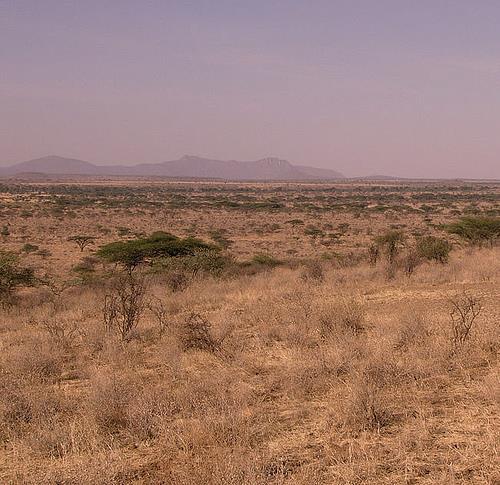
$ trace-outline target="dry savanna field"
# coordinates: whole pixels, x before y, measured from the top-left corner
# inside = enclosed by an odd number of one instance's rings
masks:
[[[63,180],[11,180],[0,183],[0,483],[53,484],[377,484],[499,484],[500,398],[498,353],[500,345],[500,183],[442,182],[238,183],[150,180],[67,179]]]

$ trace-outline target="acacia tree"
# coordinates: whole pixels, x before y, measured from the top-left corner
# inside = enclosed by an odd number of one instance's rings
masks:
[[[83,252],[85,248],[94,242],[96,238],[94,236],[84,235],[75,235],[69,237],[68,240],[76,243],[80,249],[81,252]]]
[[[98,250],[97,255],[106,261],[121,265],[130,275],[137,266],[146,262],[151,262],[159,258],[186,256],[194,255],[198,250],[209,249],[215,250],[216,247],[195,238],[180,238],[168,233],[162,232],[157,232],[146,238],[139,238],[134,240],[114,242],[103,246]]]

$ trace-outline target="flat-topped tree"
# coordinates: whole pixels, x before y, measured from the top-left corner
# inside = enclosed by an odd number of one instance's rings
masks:
[[[98,250],[97,255],[106,261],[112,263],[120,264],[130,273],[138,266],[143,263],[152,261],[159,258],[189,256],[195,254],[197,250],[217,249],[217,247],[210,244],[206,243],[199,239],[190,237],[186,238],[180,238],[171,234],[163,232],[155,232],[148,237],[125,241],[120,241],[107,244],[103,246]]]
[[[80,249],[82,253],[86,247],[90,245],[94,242],[96,238],[94,236],[84,235],[76,235],[68,237],[68,240],[76,243]]]

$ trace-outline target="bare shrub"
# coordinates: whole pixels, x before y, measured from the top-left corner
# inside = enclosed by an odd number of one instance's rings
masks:
[[[363,303],[358,299],[354,298],[342,298],[339,309],[339,319],[343,326],[355,333],[359,333],[363,331],[365,327],[365,313]]]
[[[384,270],[385,276],[387,280],[392,280],[395,278],[397,271],[397,265],[395,262],[391,263],[388,262],[385,266]]]
[[[152,297],[148,303],[148,307],[151,312],[154,316],[157,323],[160,335],[164,334],[169,325],[170,321],[168,317],[168,310],[165,304],[161,299],[156,297]]]
[[[262,472],[266,479],[270,480],[274,480],[278,479],[283,480],[293,475],[300,467],[302,463],[299,459],[291,457],[284,457],[280,456],[270,458],[268,462],[264,464]]]
[[[130,336],[131,332],[136,328],[144,311],[146,287],[144,281],[131,275],[119,277],[114,284],[110,293],[106,294],[104,298],[103,317],[106,330],[116,332],[121,336],[122,340],[127,340]]]
[[[403,270],[405,274],[409,277],[413,274],[415,270],[421,263],[422,259],[418,252],[413,248],[409,248],[406,252],[400,259],[399,263]]]
[[[166,276],[165,281],[169,289],[173,292],[179,292],[184,290],[188,287],[190,282],[190,278],[186,274],[185,272],[178,270],[168,272]]]
[[[193,349],[198,349],[213,352],[219,350],[221,342],[212,335],[212,326],[209,320],[208,320],[198,313],[193,313],[185,320],[180,338],[184,350]]]
[[[55,281],[55,279],[48,276],[47,275],[44,279],[43,283],[49,292],[51,296],[51,301],[55,306],[61,299],[61,297],[64,292],[72,286],[68,281]]]
[[[380,253],[380,249],[378,245],[374,243],[375,244],[371,244],[368,248],[368,259],[369,263],[371,266],[375,266],[379,258]]]
[[[469,339],[471,330],[476,319],[482,311],[482,306],[479,299],[465,292],[463,294],[454,298],[450,301],[451,305],[450,317],[452,330],[452,334],[451,338],[454,349],[461,347]]]
[[[399,369],[389,355],[382,351],[379,355],[373,355],[360,361],[358,370],[354,374],[348,386],[347,400],[344,404],[343,415],[344,424],[356,431],[369,430],[378,430],[394,422],[402,409],[397,398],[401,378]],[[409,403],[405,403],[402,408],[407,408]]]
[[[2,425],[0,428],[0,440],[7,440],[20,433],[21,429],[27,424],[31,422],[33,418],[33,414],[32,404],[27,393],[19,389],[7,389],[2,385],[2,392],[0,396],[0,421]]]
[[[84,335],[84,332],[76,319],[68,319],[56,314],[53,314],[39,321],[39,325],[45,330],[55,344],[65,348],[70,347],[74,344],[76,340]]]
[[[483,383],[479,386],[481,391],[485,398],[499,405],[500,405],[500,372],[498,368],[494,368],[490,373],[485,376]]]
[[[95,272],[97,263],[99,262],[99,259],[93,256],[85,256],[73,267],[73,271],[83,276],[88,275]]]
[[[320,262],[316,261],[311,261],[306,264],[302,271],[300,276],[303,281],[309,281],[317,283],[323,282],[325,277],[323,267]]]

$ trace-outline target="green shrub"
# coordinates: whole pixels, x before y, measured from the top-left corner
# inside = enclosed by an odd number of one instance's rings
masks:
[[[158,259],[158,267],[177,272],[182,272],[187,273],[193,277],[201,273],[213,276],[219,276],[231,265],[233,261],[231,257],[215,249],[195,249],[193,253],[188,255]]]
[[[15,290],[21,287],[25,287],[34,286],[36,282],[33,269],[21,266],[17,255],[11,252],[0,251],[0,300],[6,301],[10,298]]]
[[[251,261],[253,263],[264,266],[273,267],[280,265],[282,262],[272,256],[267,254],[260,253],[255,255],[254,255]]]
[[[85,256],[71,269],[75,272],[83,275],[95,272],[95,267],[99,260],[92,256]]]
[[[317,227],[312,225],[308,225],[304,230],[304,234],[313,238],[320,237],[324,235],[324,233],[321,229]]]
[[[464,217],[458,221],[447,226],[448,232],[459,236],[472,244],[481,244],[485,242],[493,243],[500,235],[500,218],[488,217]]]
[[[432,261],[436,261],[443,264],[447,262],[449,258],[449,254],[453,246],[446,240],[432,236],[428,236],[419,239],[416,246],[417,254],[423,258]]]
[[[39,250],[39,246],[28,243],[25,243],[27,244],[24,244],[21,250],[21,251],[25,253],[29,253],[34,252]]]
[[[217,244],[221,247],[225,249],[229,248],[233,242],[231,239],[227,238],[227,231],[223,229],[216,229],[209,232],[211,239]]]

